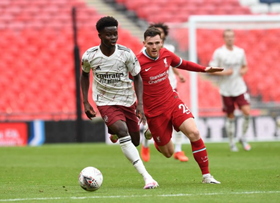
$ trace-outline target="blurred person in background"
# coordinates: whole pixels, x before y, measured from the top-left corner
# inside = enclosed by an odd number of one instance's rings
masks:
[[[230,29],[226,29],[223,33],[224,45],[216,49],[213,54],[212,58],[209,64],[211,66],[217,66],[226,68],[223,72],[210,73],[219,77],[219,88],[222,99],[223,105],[223,110],[226,114],[226,119],[225,126],[227,134],[229,138],[229,145],[231,151],[238,151],[234,137],[236,133],[235,126],[235,116],[234,114],[235,106],[238,106],[242,112],[243,116],[242,131],[242,135],[239,139],[239,141],[244,149],[244,150],[249,151],[251,148],[250,144],[247,141],[245,136],[248,129],[250,117],[250,99],[245,82],[242,77],[247,73],[248,69],[245,52],[243,49],[238,47],[234,45],[235,37],[234,31]]]
[[[189,159],[182,150],[183,135],[181,131],[176,131],[174,128],[172,133],[174,138],[175,148],[174,158],[182,162],[187,162]],[[166,37],[168,36],[169,32],[169,28],[166,24],[162,23],[153,23],[155,24],[150,24],[149,28],[154,27],[158,29],[161,33],[161,37],[163,45],[163,47],[174,53],[175,52],[175,48],[173,45],[165,43]],[[177,81],[176,74],[178,77],[180,82],[184,83],[185,82],[185,78],[184,77],[177,69],[171,66],[169,67],[168,76],[169,80],[173,90],[177,92]],[[143,136],[141,150],[141,156],[143,161],[148,162],[150,158],[149,145],[148,138],[147,140],[145,136]],[[144,133],[149,133],[149,131],[147,131],[147,125],[145,125],[144,128]]]
[[[151,189],[156,188],[158,184],[147,171],[141,159],[138,151],[136,147],[139,145],[140,139],[139,124],[141,121],[146,122],[146,120],[143,109],[143,86],[142,79],[140,75],[141,68],[135,54],[127,47],[117,44],[118,36],[118,21],[112,17],[108,16],[100,19],[96,24],[98,35],[101,41],[100,45],[88,49],[82,56],[82,62],[81,85],[84,109],[85,113],[90,120],[97,115],[88,100],[88,93],[90,81],[89,76],[91,70],[93,74],[93,82],[92,87],[93,93],[92,97],[99,111],[111,134],[117,135],[122,151],[126,157],[132,164],[139,174],[141,174],[145,182],[144,189]],[[129,73],[133,78],[133,80],[129,79]],[[134,80],[135,92],[133,88],[133,82]],[[136,103],[136,95],[138,103]],[[140,120],[136,117],[138,116]]]

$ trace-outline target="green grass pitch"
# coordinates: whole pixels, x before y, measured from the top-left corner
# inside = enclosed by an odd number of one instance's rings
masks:
[[[67,202],[88,202],[121,203],[127,202],[140,203],[146,202],[161,203],[169,202],[176,203],[187,202],[204,203],[218,202],[237,203],[276,202],[280,202],[280,142],[253,142],[251,152],[243,151],[239,145],[239,152],[230,152],[227,143],[206,143],[210,164],[210,170],[213,176],[223,184],[219,185],[201,184],[202,179],[200,171],[191,153],[190,144],[183,145],[184,150],[190,159],[188,163],[180,163],[172,158],[168,159],[164,157],[151,145],[151,160],[145,165],[150,174],[158,181],[160,187],[153,190],[143,190],[144,182],[142,178],[123,155],[119,145],[110,146],[103,144],[48,144],[38,147],[0,147],[0,202],[52,202],[56,203]],[[88,192],[81,189],[78,183],[79,172],[86,166],[96,166],[103,174],[104,180],[101,188],[94,192]]]

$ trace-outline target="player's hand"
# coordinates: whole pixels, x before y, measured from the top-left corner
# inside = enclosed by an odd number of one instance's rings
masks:
[[[139,125],[142,121],[145,126],[146,122],[146,119],[143,108],[143,104],[137,104],[136,110],[136,114],[139,119]]]
[[[220,72],[224,70],[224,68],[218,67],[207,67],[205,70],[205,72],[212,73],[216,72]]]
[[[95,116],[96,118],[96,113],[93,108],[89,103],[84,103],[84,109],[85,113],[90,120],[92,120]]]

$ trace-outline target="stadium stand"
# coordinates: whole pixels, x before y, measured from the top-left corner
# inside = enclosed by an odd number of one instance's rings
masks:
[[[75,119],[75,82],[73,52],[73,37],[71,12],[74,5],[77,9],[78,42],[81,54],[91,46],[99,43],[94,23],[102,16],[92,7],[88,7],[84,0],[0,0],[0,7],[1,16],[0,21],[0,48],[2,62],[0,66],[1,75],[0,86],[1,97],[0,102],[0,120],[17,120],[22,119],[26,120],[37,119]],[[142,20],[149,22],[160,22],[177,23],[186,22],[190,15],[212,14],[227,15],[233,15],[240,14],[251,15],[251,6],[260,4],[260,0],[229,0],[225,1],[215,0],[175,0],[171,1],[165,0],[156,0],[152,1],[146,0],[109,0],[125,6],[128,11],[133,12]],[[278,79],[276,74],[266,71],[271,67],[278,69],[270,58],[278,58],[280,47],[278,40],[280,33],[279,29],[271,29],[260,32],[248,31],[240,31],[236,32],[237,42],[248,54],[247,59],[251,70],[245,78],[252,96],[261,97],[263,102],[280,101],[280,90],[272,88]],[[198,77],[199,105],[202,109],[221,109],[222,105],[220,101],[217,86],[204,78]],[[221,36],[221,31],[213,30],[198,30],[198,62],[206,66],[215,47],[222,45],[222,40],[219,36],[205,42],[209,35]],[[136,53],[143,47],[139,39],[131,35],[130,31],[119,28],[119,43],[128,46]],[[178,43],[178,50],[186,53],[188,49],[188,30],[183,27],[170,34]],[[189,87],[186,83],[178,87],[179,92],[183,92],[182,98],[189,104]],[[261,3],[269,3],[271,13],[279,13],[279,5],[273,0]],[[269,53],[270,57],[261,57],[263,53]],[[200,115],[208,115],[208,111],[202,111]],[[255,44],[259,44],[257,49],[251,49]],[[279,52],[268,52],[272,48]],[[260,71],[252,71],[252,68],[257,69]],[[184,73],[187,79],[188,74]],[[263,81],[258,83],[255,81]]]
[[[87,7],[85,1],[77,0],[0,0],[0,34],[1,38],[0,43],[1,59],[0,72],[1,70],[0,89],[1,94],[0,105],[0,120],[15,120],[50,119],[54,120],[61,119],[75,119],[75,81],[73,51],[74,42],[73,41],[72,21],[71,12],[74,5],[77,9],[78,43],[80,47],[80,54],[92,46],[99,44],[95,27],[96,22],[101,16],[93,7]],[[131,35],[129,31],[124,30],[120,27],[120,36],[119,43],[126,45],[131,48],[134,52],[137,52],[143,47],[137,37]]]

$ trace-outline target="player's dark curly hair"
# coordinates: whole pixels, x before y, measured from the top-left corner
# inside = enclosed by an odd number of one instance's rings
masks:
[[[153,37],[157,35],[161,36],[161,33],[157,28],[153,27],[149,27],[144,33],[144,40],[148,37]]]
[[[108,16],[100,18],[96,24],[96,28],[99,33],[106,27],[113,26],[119,27],[118,26],[118,21],[114,18],[110,16]]]
[[[167,37],[169,33],[169,27],[163,23],[159,22],[160,23],[156,23],[150,24],[149,28],[152,27],[161,28],[164,32],[165,36]]]

